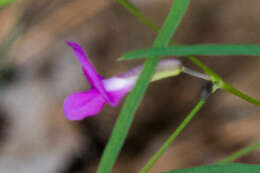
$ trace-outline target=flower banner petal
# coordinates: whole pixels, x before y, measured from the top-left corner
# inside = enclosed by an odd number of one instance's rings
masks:
[[[76,43],[67,41],[67,44],[71,47],[73,48],[74,52],[80,63],[82,65],[83,71],[88,80],[92,86],[93,87],[98,90],[103,97],[109,102],[111,102],[111,100],[108,96],[106,92],[102,83],[102,79],[98,74],[94,66],[92,65],[84,51],[81,47],[81,46]]]

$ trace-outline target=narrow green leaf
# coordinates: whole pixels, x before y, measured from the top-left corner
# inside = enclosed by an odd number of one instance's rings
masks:
[[[143,97],[145,91],[148,85],[150,80],[154,73],[159,60],[159,58],[154,57],[150,57],[145,63],[142,71],[137,81],[137,83],[134,87],[131,93],[129,94],[117,120],[111,135],[102,157],[100,163],[98,170],[98,173],[109,173],[112,169],[115,162],[118,156],[128,132],[134,117],[134,114]],[[181,20],[187,9],[190,0],[175,0],[168,15],[155,41],[154,42],[153,47],[159,47],[168,46],[170,40]]]
[[[122,60],[126,60],[137,59],[152,56],[181,56],[198,55],[219,56],[226,55],[230,56],[235,55],[245,55],[256,56],[260,56],[260,45],[240,45],[220,44],[207,44],[203,45],[178,45],[171,47],[154,48],[150,49],[132,51],[125,54],[119,59]]]
[[[239,164],[221,164],[217,165],[201,166],[197,167],[175,170],[163,173],[259,173],[260,171],[260,167],[259,165]]]

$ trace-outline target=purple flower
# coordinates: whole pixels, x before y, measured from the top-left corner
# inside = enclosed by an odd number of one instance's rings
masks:
[[[89,91],[81,92],[77,92],[72,94],[65,99],[64,104],[64,112],[66,116],[69,120],[81,120],[87,117],[95,115],[99,113],[102,109],[106,103],[107,103],[114,107],[118,105],[123,96],[129,92],[135,84],[138,77],[142,69],[142,66],[139,66],[125,73],[117,75],[111,78],[105,79],[98,74],[94,67],[88,59],[87,56],[81,47],[76,43],[70,42],[66,43],[73,48],[74,52],[80,63],[82,67],[84,73],[86,77],[90,83],[92,87]],[[156,80],[170,76],[176,75],[181,72],[181,63],[177,60],[165,60],[160,62],[157,68],[156,74],[152,80]]]

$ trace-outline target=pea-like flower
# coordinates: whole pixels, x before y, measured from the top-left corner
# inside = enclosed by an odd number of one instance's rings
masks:
[[[138,77],[141,71],[143,66],[139,66],[132,69],[126,72],[107,79],[104,78],[99,75],[94,67],[89,60],[83,49],[76,43],[71,42],[67,42],[68,45],[73,48],[74,52],[80,63],[82,67],[84,73],[87,79],[91,85],[91,89],[87,91],[74,93],[67,97],[64,102],[64,112],[66,116],[69,120],[81,120],[87,117],[95,115],[99,113],[105,105],[107,103],[114,107],[118,105],[125,94],[126,95],[132,89],[135,84]],[[175,59],[171,59],[169,60],[164,60],[160,61],[157,67],[156,72],[151,81],[157,80],[171,76],[178,75],[181,71],[181,62]]]

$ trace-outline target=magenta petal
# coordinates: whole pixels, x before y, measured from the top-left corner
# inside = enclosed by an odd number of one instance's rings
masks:
[[[118,105],[123,97],[125,95],[130,91],[132,87],[127,87],[129,88],[125,88],[120,90],[113,91],[109,91],[108,94],[109,96],[112,101],[113,102],[109,104],[114,107]]]
[[[109,92],[109,95],[112,101],[112,105],[110,102],[110,105],[114,107],[118,105],[120,102],[122,98],[127,92],[124,92],[124,90],[119,90],[121,91],[115,91]]]
[[[64,112],[66,116],[69,120],[81,120],[87,117],[95,115],[99,113],[104,106],[107,101],[104,98],[96,89],[92,89],[86,92],[80,92],[74,93],[67,97],[64,102]]]
[[[111,102],[111,101],[106,92],[103,85],[102,80],[102,79],[98,74],[94,67],[89,60],[83,49],[77,43],[71,42],[68,41],[67,44],[73,48],[75,54],[80,62],[81,66],[82,64],[83,71],[88,80],[93,87],[98,90],[103,97],[109,102]]]

